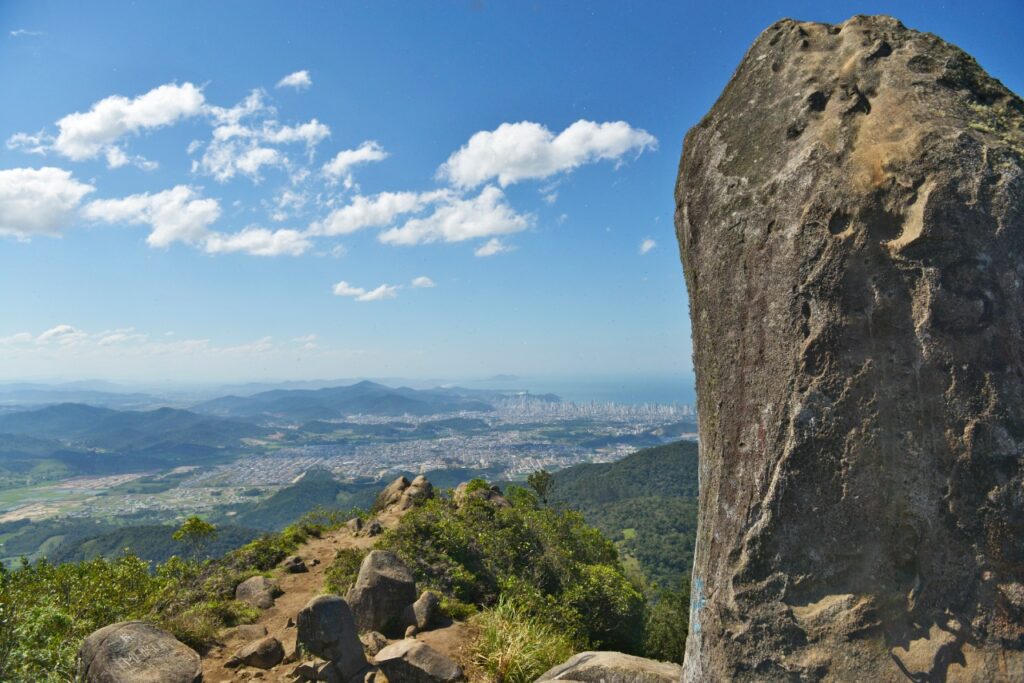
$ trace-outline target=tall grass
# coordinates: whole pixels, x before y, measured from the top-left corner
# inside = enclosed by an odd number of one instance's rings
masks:
[[[473,664],[488,683],[531,683],[547,670],[571,657],[575,651],[574,644],[570,638],[545,622],[529,615],[512,602],[502,598],[494,608],[481,612],[469,620],[476,633],[469,649]]]

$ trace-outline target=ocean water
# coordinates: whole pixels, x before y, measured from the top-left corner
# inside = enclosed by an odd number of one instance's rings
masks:
[[[565,400],[576,402],[611,402],[637,405],[647,403],[674,404],[695,406],[696,400],[693,376],[671,374],[652,376],[548,376],[504,378],[475,382],[466,385],[473,388],[527,390],[536,394],[553,393]]]

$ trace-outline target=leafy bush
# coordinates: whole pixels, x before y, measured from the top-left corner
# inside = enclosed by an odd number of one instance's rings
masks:
[[[203,653],[224,627],[255,621],[259,611],[234,600],[234,589],[241,580],[272,568],[305,541],[340,525],[346,517],[340,512],[315,511],[277,534],[268,534],[216,560],[203,562],[173,557],[150,572],[150,564],[130,554],[114,559],[97,559],[56,565],[43,560],[33,564],[24,561],[16,570],[5,570],[0,564],[0,681],[7,683],[65,682],[74,679],[74,659],[84,637],[98,628],[118,621],[143,619],[167,628],[180,640]]]
[[[643,598],[624,575],[614,546],[577,513],[536,507],[536,496],[509,493],[514,505],[504,508],[477,497],[467,497],[458,505],[446,498],[435,498],[408,512],[399,525],[384,535],[379,546],[396,552],[411,568],[419,583],[461,602],[487,607],[498,604],[502,595],[515,601],[517,609],[551,623],[583,645],[640,652],[643,623]]]
[[[495,606],[472,617],[469,623],[476,633],[470,648],[473,666],[477,667],[482,675],[474,677],[497,683],[528,683],[535,680],[547,670],[570,657],[575,651],[573,640],[550,624],[503,598]]]
[[[683,652],[689,624],[689,606],[690,600],[689,575],[683,581],[681,589],[663,592],[649,607],[645,626],[644,649],[646,656],[664,661],[671,661],[682,664]]]
[[[325,589],[329,592],[344,597],[351,586],[355,583],[362,561],[368,553],[366,549],[344,548],[337,551],[334,561],[325,574]]]

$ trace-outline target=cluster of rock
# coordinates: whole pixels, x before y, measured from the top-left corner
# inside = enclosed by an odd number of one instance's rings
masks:
[[[997,681],[1024,680],[1024,364],[1024,268],[1024,103],[961,50],[928,33],[913,32],[891,17],[858,16],[838,25],[783,20],[768,28],[752,45],[714,107],[686,136],[676,192],[676,225],[688,286],[700,420],[700,505],[684,681]]]
[[[406,477],[400,476],[385,488],[378,496],[374,505],[374,510],[384,510],[391,509],[399,511],[407,510],[417,504],[434,496],[434,487],[423,475],[419,475],[410,482]]]
[[[321,595],[310,601],[297,616],[297,653],[314,657],[300,662],[292,672],[297,681],[360,682],[374,680],[376,670],[382,672],[389,681],[423,681],[427,683],[447,683],[464,679],[462,669],[447,656],[414,639],[415,634],[440,624],[441,618],[439,599],[434,593],[423,592],[418,598],[413,574],[395,554],[375,549],[363,561],[356,581],[345,598],[335,595]],[[404,632],[404,639],[391,643],[385,634],[395,635]]]
[[[500,488],[494,485],[484,488],[470,488],[470,483],[464,482],[458,485],[453,492],[453,501],[460,506],[469,498],[479,498],[499,508],[507,507],[511,507],[511,505],[502,493]]]

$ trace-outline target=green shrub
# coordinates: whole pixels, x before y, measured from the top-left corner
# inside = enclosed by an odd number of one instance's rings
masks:
[[[364,549],[350,548],[344,548],[337,551],[334,561],[325,574],[325,589],[329,592],[344,597],[357,578],[360,566],[368,551]]]
[[[479,669],[485,680],[495,683],[530,683],[550,668],[568,659],[575,652],[575,644],[572,639],[541,619],[531,615],[510,601],[503,598],[491,609],[482,612],[471,618],[470,623],[475,632],[470,648],[473,665]]]
[[[682,663],[684,649],[689,623],[689,605],[690,601],[689,576],[685,576],[680,590],[662,592],[649,607],[644,632],[644,651],[647,656],[658,660]]]
[[[535,497],[516,495],[512,507],[499,507],[479,497],[466,497],[459,506],[449,499],[437,498],[409,511],[396,528],[385,533],[378,545],[395,552],[410,566],[419,584],[432,587],[449,598],[483,607],[495,606],[502,595],[515,598],[519,609],[557,625],[561,631],[597,647],[641,651],[643,598],[624,576],[614,545],[593,528],[588,527],[577,513],[537,507]]]

